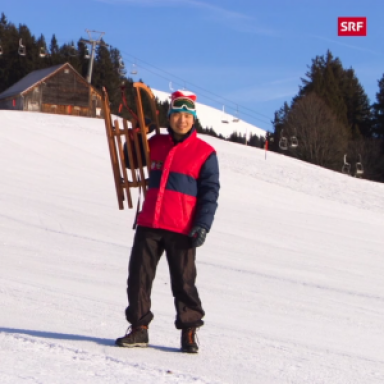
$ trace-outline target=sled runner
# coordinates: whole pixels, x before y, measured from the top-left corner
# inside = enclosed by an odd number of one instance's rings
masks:
[[[159,122],[156,107],[155,98],[150,88],[141,82],[137,82],[133,84],[135,91],[136,114],[130,111],[133,116],[132,120],[117,118],[112,121],[109,98],[106,89],[103,87],[103,108],[108,145],[114,180],[119,210],[124,210],[124,201],[128,203],[128,208],[133,208],[131,188],[138,188],[139,195],[138,208],[139,209],[141,192],[145,197],[147,186],[147,181],[150,171],[150,163],[149,148],[147,139],[147,135],[153,128],[156,134],[160,134]],[[142,93],[149,99],[151,119],[146,119],[143,108]],[[124,89],[122,88],[123,100],[124,104],[128,109],[124,94]]]

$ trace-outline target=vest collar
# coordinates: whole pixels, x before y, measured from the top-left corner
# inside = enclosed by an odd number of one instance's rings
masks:
[[[175,145],[182,143],[190,137],[192,137],[196,136],[196,129],[193,125],[190,131],[183,136],[181,140],[176,141],[174,136],[174,132],[170,126],[168,126],[167,130]]]

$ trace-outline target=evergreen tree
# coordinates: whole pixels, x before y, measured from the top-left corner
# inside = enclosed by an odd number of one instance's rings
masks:
[[[374,103],[372,107],[373,109],[373,120],[372,133],[374,137],[379,139],[384,140],[384,74],[378,82],[379,90],[376,94],[376,103]]]
[[[347,110],[347,122],[352,140],[357,139],[362,135],[364,137],[371,137],[372,135],[371,122],[372,118],[370,104],[369,100],[362,86],[356,77],[353,69],[344,70],[342,85],[344,99]]]
[[[101,90],[104,86],[108,93],[111,104],[111,109],[114,113],[118,113],[120,105],[122,101],[121,91],[121,82],[119,74],[116,67],[116,60],[119,55],[119,51],[114,48],[108,49],[105,45],[101,45],[96,48],[96,56],[93,70],[92,83],[97,89]],[[123,117],[127,118],[131,118],[131,116],[127,115],[128,111],[124,110]]]
[[[5,12],[2,12],[0,18],[0,31],[2,26],[4,28],[7,26],[8,22],[8,21],[5,14],[3,13]]]
[[[60,55],[60,50],[55,34],[52,35],[54,36],[52,36],[49,48],[50,54],[50,59],[49,57],[50,65],[52,66],[57,65],[62,63],[62,58]]]
[[[56,62],[59,64],[63,64],[67,62],[69,62],[74,68],[77,71],[81,74],[82,70],[82,62],[80,57],[76,49],[73,41],[72,41],[68,44],[64,44],[60,47],[57,55]]]
[[[284,128],[286,125],[291,109],[286,101],[284,104],[279,110],[275,112],[273,123],[274,127],[274,131],[273,135],[269,135],[270,138],[269,143],[270,143],[269,148],[271,151],[278,152],[280,151],[279,145],[279,141],[286,132],[284,132]]]
[[[85,78],[87,78],[89,63],[90,58],[87,58],[88,53],[90,56],[90,53],[86,44],[81,41],[81,38],[77,43],[77,54],[79,62],[79,73]]]
[[[299,129],[302,136],[298,137],[300,148],[294,150],[288,149],[285,153],[292,156],[337,170],[341,147],[345,151],[356,152],[355,148],[362,147],[361,141],[372,137],[379,124],[372,128],[372,113],[369,100],[353,69],[344,69],[341,62],[338,58],[334,58],[331,52],[327,51],[326,55],[316,57],[302,81],[298,95],[294,97],[290,106],[286,102],[280,110],[276,111],[273,123],[275,128],[274,136],[270,146],[271,150],[278,150],[278,143],[282,136],[287,137],[296,136]],[[308,109],[307,114],[316,113],[320,117],[318,111],[322,110],[324,114],[323,118],[333,128],[340,131],[331,133],[324,123],[319,125],[305,116],[304,107]],[[300,102],[310,95],[315,95],[321,99],[329,109],[329,111],[311,96],[305,103]],[[330,137],[337,138],[337,146],[332,145],[335,157],[329,151]],[[317,156],[313,152],[314,144],[313,138],[321,133],[323,139],[315,145]],[[316,130],[312,133],[308,130],[311,125]],[[306,121],[306,127],[300,125],[300,121]],[[320,161],[319,153],[323,153],[323,159],[328,159]],[[305,146],[311,142],[311,149]],[[295,107],[300,103],[300,108]],[[332,116],[337,120],[334,122]],[[376,121],[380,120],[379,116]]]
[[[49,57],[49,56],[45,39],[45,38],[42,33],[38,39],[37,39],[36,43],[37,47],[38,59],[35,66],[35,69],[41,69],[50,66]]]
[[[313,92],[319,96],[329,107],[340,122],[341,123],[346,126],[348,122],[347,117],[347,109],[343,92],[343,81],[344,71],[341,63],[339,59],[333,57],[332,53],[328,50],[325,56],[318,56],[312,60],[311,70],[306,73],[307,79],[301,79],[303,84],[300,88],[298,98]]]
[[[310,93],[315,92],[328,106],[343,126],[348,127],[350,139],[355,139],[362,135],[365,137],[371,137],[371,113],[369,100],[363,88],[357,78],[352,68],[347,70],[343,68],[340,59],[333,57],[332,53],[328,50],[325,56],[317,56],[312,62],[312,66],[306,75],[308,79],[302,79],[303,84],[300,88],[299,95],[294,100]]]

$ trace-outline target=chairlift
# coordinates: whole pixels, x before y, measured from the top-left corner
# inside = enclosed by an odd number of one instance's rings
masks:
[[[362,163],[361,155],[359,153],[359,160],[360,161],[356,162],[356,177],[357,177],[361,176],[364,172],[363,166]]]
[[[172,98],[171,94],[175,91],[174,90],[171,80],[169,83],[169,89],[171,93],[168,97],[170,100]]]
[[[240,118],[239,120],[239,115],[238,108],[237,106],[236,114],[237,115],[233,116],[233,120],[231,121],[235,122],[239,122]]]
[[[345,154],[344,157],[344,163],[342,167],[342,172],[343,174],[347,174],[350,175],[350,170],[351,166],[350,165],[347,161],[347,154]]]
[[[78,55],[78,53],[76,47],[73,45],[72,44],[69,48],[69,56],[70,56],[74,57]]]
[[[3,49],[1,45],[1,40],[0,42],[0,56],[3,55]]]
[[[46,48],[44,47],[40,47],[39,56],[39,57],[43,58],[46,57],[47,53]]]
[[[131,72],[129,72],[133,75],[136,75],[138,73],[136,64],[134,62],[132,65]]]
[[[123,61],[121,57],[119,57],[118,61],[119,69],[123,69],[121,70],[125,69],[125,66]]]
[[[85,50],[84,57],[86,59],[90,59],[90,54],[87,46],[85,46]]]
[[[223,104],[223,117],[221,121],[223,123],[224,123],[228,124],[229,122],[225,114],[225,109]]]
[[[280,149],[285,150],[289,149],[288,148],[289,143],[288,142],[288,138],[284,136],[283,135],[283,129],[282,129],[280,134],[281,136],[279,141],[279,145]]]
[[[118,66],[117,71],[118,73],[122,78],[125,74],[125,66],[123,61],[121,57],[119,57],[118,62]]]
[[[279,141],[279,145],[280,149],[285,150],[289,149],[288,148],[288,141],[287,137],[281,137]]]
[[[298,140],[296,136],[292,136],[291,135],[290,140],[289,146],[292,148],[296,148],[298,145]]]
[[[25,56],[26,54],[26,48],[22,43],[22,38],[20,38],[19,43],[18,54],[21,56]]]

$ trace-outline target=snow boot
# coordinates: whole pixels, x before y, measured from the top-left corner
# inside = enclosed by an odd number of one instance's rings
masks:
[[[116,339],[115,344],[120,347],[147,347],[149,342],[148,333],[148,326],[141,325],[143,326],[130,326],[127,331],[126,335],[120,338]]]
[[[186,328],[188,329],[183,329],[181,333],[181,348],[182,352],[191,353],[198,353],[198,345],[196,339],[196,328]]]

